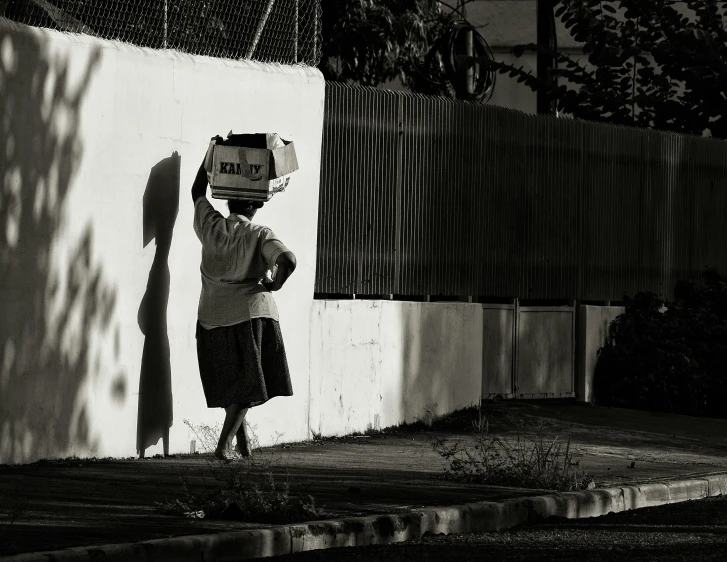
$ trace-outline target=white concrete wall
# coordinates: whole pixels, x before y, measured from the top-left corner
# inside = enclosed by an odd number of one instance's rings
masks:
[[[371,428],[376,429],[419,420],[425,421],[458,409],[478,404],[481,392],[482,354],[482,306],[477,304],[455,303],[431,303],[357,300],[353,301],[314,301],[311,329],[311,432],[327,435],[339,435]]]
[[[210,136],[229,132],[276,131],[295,141],[300,165],[288,189],[259,212],[257,220],[272,227],[298,256],[299,269],[277,298],[296,396],[275,399],[251,412],[250,420],[261,443],[303,440],[315,433],[334,435],[426,419],[477,403],[483,390],[483,312],[478,304],[371,301],[312,301],[314,275],[324,84],[317,70],[223,60],[142,49],[120,44],[25,27],[0,18],[0,100],[2,104],[0,174],[0,462],[22,462],[69,455],[130,456],[136,453],[138,411],[161,413],[171,421],[170,452],[186,452],[193,437],[184,422],[215,425],[222,422],[222,411],[206,409],[198,373],[194,334],[199,287],[199,244],[191,228],[193,207],[188,191]],[[579,374],[587,388],[609,320],[621,311],[588,307]],[[147,208],[157,204],[157,229],[173,228],[167,257],[161,235],[150,241],[144,226],[145,192]],[[151,431],[147,455],[162,452],[162,442]]]
[[[255,219],[272,227],[297,255],[299,268],[277,297],[296,396],[276,399],[252,411],[251,420],[261,441],[305,439],[309,434],[309,326],[314,277],[324,83],[317,69],[229,61],[152,50],[21,26],[0,18],[0,101],[2,109],[0,159],[0,426],[0,462],[26,462],[39,458],[71,455],[128,456],[135,455],[142,353],[145,357],[145,397],[170,401],[173,418],[170,437],[170,452],[188,452],[191,434],[183,422],[216,424],[222,421],[221,410],[206,409],[197,367],[194,332],[200,285],[199,264],[200,246],[192,229],[191,183],[212,134],[276,131],[295,141],[300,166],[286,193],[277,194]],[[146,187],[161,198],[159,215],[174,224],[168,262],[153,241],[143,246],[143,204]],[[145,339],[136,317],[146,291],[152,327]],[[177,221],[173,217],[177,188],[179,192]],[[146,454],[162,452],[160,442]],[[165,353],[165,331],[168,336],[169,354]],[[163,308],[168,287],[166,316]]]
[[[595,369],[597,361],[599,349],[604,346],[608,338],[608,332],[610,324],[616,317],[625,312],[625,307],[617,307],[581,305],[579,312],[580,335],[579,340],[579,363],[576,378],[576,386],[578,390],[577,398],[582,401],[593,403],[593,385]]]

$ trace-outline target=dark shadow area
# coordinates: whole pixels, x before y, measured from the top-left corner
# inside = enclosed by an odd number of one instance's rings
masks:
[[[260,526],[241,521],[207,518],[200,519],[165,514],[154,505],[186,497],[179,480],[187,480],[191,492],[207,494],[220,487],[220,478],[235,469],[234,464],[222,469],[210,465],[211,457],[185,456],[168,463],[151,459],[67,466],[59,465],[20,467],[0,467],[0,494],[19,496],[33,519],[11,528],[8,535],[13,544],[5,549],[8,555],[98,544],[126,543],[180,536],[232,531]],[[533,495],[532,490],[517,490],[449,481],[437,477],[439,468],[428,470],[357,469],[349,465],[335,468],[322,466],[298,467],[282,463],[262,466],[250,472],[255,477],[269,472],[279,482],[290,482],[289,494],[294,498],[310,493],[324,515],[339,518],[408,511],[421,506],[462,504],[477,498],[496,500],[521,495]],[[54,481],[61,491],[50,498],[42,482]],[[248,468],[241,463],[235,468],[245,472]],[[119,496],[119,489],[124,490],[123,498]]]
[[[17,463],[95,450],[97,443],[92,439],[86,395],[102,369],[100,346],[93,344],[110,332],[117,295],[94,259],[93,229],[89,224],[74,235],[68,227],[74,217],[67,198],[76,181],[75,175],[84,151],[84,143],[78,134],[84,101],[101,58],[101,50],[86,46],[87,60],[69,60],[62,47],[51,52],[40,38],[5,28],[0,39],[3,54],[0,61],[0,279],[0,462]]]
[[[170,275],[168,261],[174,226],[179,209],[180,171],[180,157],[175,151],[171,156],[162,160],[152,168],[143,197],[143,247],[147,246],[154,239],[156,243],[156,249],[149,275],[146,290],[138,311],[138,325],[145,337],[142,356],[139,389],[136,448],[140,457],[144,457],[145,449],[163,440],[164,455],[169,455],[169,430],[173,422],[173,401],[171,379],[170,351],[167,324],[167,310],[170,287]]]
[[[574,391],[576,367],[574,327],[572,314],[565,308],[561,311],[538,311],[526,306],[520,306],[516,332],[517,341],[514,359],[516,363],[515,382],[515,393],[523,397],[552,398],[564,397]]]
[[[457,364],[457,355],[461,349],[453,334],[447,331],[447,314],[435,305],[424,304],[413,306],[404,306],[402,321],[402,376],[401,411],[406,422],[420,421],[429,426],[441,411],[449,412],[455,407],[458,381]],[[450,339],[447,343],[441,343],[445,338]],[[480,400],[478,396],[473,398],[473,402]]]

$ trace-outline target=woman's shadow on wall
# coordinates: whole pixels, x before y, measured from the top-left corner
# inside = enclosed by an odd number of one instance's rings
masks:
[[[170,350],[167,326],[167,311],[170,287],[170,276],[168,261],[174,226],[179,209],[180,171],[180,156],[175,151],[171,156],[162,160],[152,168],[143,197],[143,247],[147,246],[152,240],[156,240],[156,249],[149,275],[146,290],[138,311],[138,324],[145,337],[142,356],[139,388],[136,449],[140,457],[144,457],[147,448],[156,444],[162,439],[165,457],[169,454],[169,430],[173,423],[173,402],[171,380]]]

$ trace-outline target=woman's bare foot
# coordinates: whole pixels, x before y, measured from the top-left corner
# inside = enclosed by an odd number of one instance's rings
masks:
[[[248,410],[240,405],[235,403],[225,407],[225,419],[219,437],[218,443],[215,452],[215,457],[228,462],[234,459],[236,455],[231,450],[232,433],[238,431],[241,424],[244,426],[244,418]]]
[[[225,462],[231,462],[232,458],[226,450],[218,447],[214,452],[214,456],[218,459]]]
[[[245,457],[252,457],[252,450],[248,442],[240,443],[238,442],[235,447],[235,452],[239,454],[240,456]]]
[[[252,457],[252,450],[247,433],[245,420],[244,419],[236,434],[236,443],[235,450],[240,456],[245,457]]]

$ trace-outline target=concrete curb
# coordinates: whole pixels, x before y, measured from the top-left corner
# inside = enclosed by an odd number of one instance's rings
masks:
[[[229,561],[282,555],[305,551],[347,546],[361,546],[393,543],[418,538],[424,534],[455,534],[502,530],[551,517],[576,518],[594,517],[616,512],[723,495],[727,495],[727,473],[687,479],[575,492],[561,493],[495,502],[480,502],[448,507],[436,507],[407,513],[313,522],[258,529],[171,538],[128,544],[82,547],[50,552],[24,554],[5,558],[9,562],[81,562],[103,560],[109,562],[134,560],[142,562],[201,561]]]

